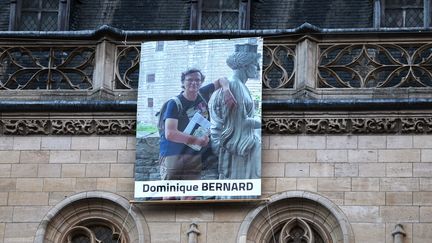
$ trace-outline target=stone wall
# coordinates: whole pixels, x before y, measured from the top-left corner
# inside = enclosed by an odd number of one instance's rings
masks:
[[[263,198],[283,191],[308,191],[326,197],[335,204],[345,213],[354,232],[356,243],[393,243],[391,233],[397,223],[401,223],[407,233],[404,243],[427,243],[432,237],[432,135],[382,135],[320,136],[263,136]],[[87,191],[104,191],[111,192],[132,200],[134,187],[135,138],[131,136],[2,136],[0,140],[0,242],[32,242],[41,221],[52,208],[71,195]],[[201,233],[197,242],[208,243],[234,242],[245,217],[258,203],[165,204],[137,204],[147,223],[152,241],[145,242],[160,243],[187,242],[186,234],[192,222],[196,222]]]

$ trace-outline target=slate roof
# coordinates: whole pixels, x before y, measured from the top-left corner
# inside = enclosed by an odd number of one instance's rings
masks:
[[[275,29],[294,28],[306,22],[322,28],[367,28],[373,26],[373,1],[367,0],[279,0],[252,0],[251,19],[251,29]]]
[[[71,0],[70,25],[69,30],[95,30],[103,25],[107,25],[124,30],[189,30],[190,6],[190,0]],[[251,29],[280,29],[295,28],[306,22],[321,28],[371,28],[373,24],[373,0],[251,0],[252,4],[251,11]],[[0,0],[0,31],[8,31],[10,0]]]

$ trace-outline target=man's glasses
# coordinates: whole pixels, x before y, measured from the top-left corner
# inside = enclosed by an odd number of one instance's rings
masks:
[[[192,83],[193,82],[197,83],[201,83],[202,81],[199,79],[185,79],[185,81]]]

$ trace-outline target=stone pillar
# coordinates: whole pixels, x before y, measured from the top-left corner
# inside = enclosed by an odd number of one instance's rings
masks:
[[[318,55],[317,43],[312,37],[306,36],[296,45],[296,55],[295,70],[296,80],[295,87],[297,91],[304,90],[312,90],[316,88],[317,84],[317,71],[318,61],[317,63]]]
[[[197,224],[195,223],[191,223],[190,226],[190,228],[187,233],[188,237],[188,243],[198,243],[198,236],[200,233],[200,232],[197,227]]]
[[[93,87],[94,91],[108,91],[112,92],[114,88],[113,84],[113,80],[115,67],[115,45],[108,40],[104,39],[96,46],[95,61],[95,66],[93,78]]]
[[[406,235],[405,231],[404,230],[402,225],[400,224],[396,224],[394,230],[392,232],[393,239],[393,243],[403,243],[403,240]]]

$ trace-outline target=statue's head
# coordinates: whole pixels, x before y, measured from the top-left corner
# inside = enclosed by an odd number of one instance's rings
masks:
[[[235,52],[227,58],[226,62],[229,67],[234,70],[241,70],[245,71],[248,78],[257,78],[259,69],[258,59],[260,58],[260,54],[257,53],[257,45],[253,44],[236,44],[235,47]]]

